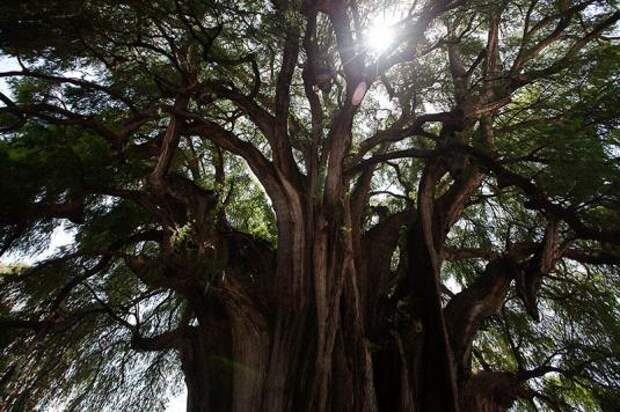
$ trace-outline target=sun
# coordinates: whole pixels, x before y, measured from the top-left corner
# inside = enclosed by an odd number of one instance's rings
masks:
[[[365,35],[365,42],[368,49],[374,53],[378,54],[384,52],[391,45],[394,40],[395,34],[393,28],[387,22],[383,21],[384,22],[375,22],[367,31]]]

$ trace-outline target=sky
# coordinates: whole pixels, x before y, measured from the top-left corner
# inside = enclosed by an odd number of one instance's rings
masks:
[[[19,69],[19,67],[15,61],[4,56],[0,54],[0,72],[2,72]],[[5,93],[3,94],[8,94],[8,88],[5,81],[0,77],[0,92]]]

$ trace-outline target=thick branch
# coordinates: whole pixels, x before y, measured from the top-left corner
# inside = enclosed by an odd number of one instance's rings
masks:
[[[179,349],[183,342],[191,338],[195,332],[195,328],[190,326],[182,326],[178,328],[152,337],[145,337],[134,331],[131,341],[131,347],[137,351],[144,352],[165,351],[175,349]]]

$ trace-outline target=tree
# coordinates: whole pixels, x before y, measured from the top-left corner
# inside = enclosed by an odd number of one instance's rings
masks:
[[[63,223],[75,231],[75,243],[36,265],[3,271],[0,294],[2,401],[11,410],[28,410],[62,400],[68,411],[112,405],[132,410],[162,410],[167,389],[186,381],[189,411],[446,411],[567,410],[574,404],[585,410],[609,410],[620,401],[620,161],[620,52],[616,38],[620,14],[614,1],[521,0],[485,1],[298,1],[134,0],[112,1],[4,0],[0,6],[0,51],[19,60],[20,69],[1,73],[13,92],[0,94],[1,252],[31,253],[46,247],[51,231]],[[377,49],[368,47],[368,29],[387,18],[395,34]]]

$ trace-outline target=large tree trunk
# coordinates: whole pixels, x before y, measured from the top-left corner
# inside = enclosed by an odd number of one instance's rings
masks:
[[[279,220],[280,239],[274,274],[259,286],[246,284],[232,273],[210,286],[211,295],[192,300],[198,323],[192,338],[184,342],[181,357],[188,389],[188,411],[352,411],[476,411],[481,404],[489,411],[504,411],[514,398],[514,392],[497,385],[493,390],[484,387],[485,376],[472,374],[467,360],[473,336],[483,318],[466,316],[477,302],[459,297],[447,308],[442,307],[438,245],[442,244],[446,233],[440,226],[452,218],[428,208],[433,196],[421,189],[428,197],[419,201],[418,211],[409,210],[382,220],[368,232],[363,233],[359,216],[346,199],[327,207],[314,205],[298,196],[294,202],[286,201],[287,211]],[[390,266],[392,255],[400,244],[401,266],[395,271]],[[502,294],[511,275],[500,272],[494,279],[504,285],[497,291]],[[403,239],[398,230],[407,223],[409,235]],[[466,317],[459,321],[454,309],[460,301],[462,307],[456,313]],[[493,312],[491,306],[484,316]]]
[[[441,162],[428,166],[421,181],[417,206],[382,220],[369,231],[364,232],[362,220],[372,172],[362,174],[352,195],[343,173],[344,157],[348,150],[351,113],[345,113],[335,123],[322,198],[317,198],[318,176],[314,174],[309,184],[303,184],[293,172],[281,173],[277,167],[260,175],[275,210],[278,224],[277,256],[271,274],[263,275],[260,286],[246,284],[232,272],[211,287],[212,297],[193,299],[194,312],[198,314],[198,330],[189,347],[182,352],[183,367],[188,385],[188,411],[352,411],[474,411],[471,406],[482,400],[493,403],[494,396],[478,396],[474,391],[482,386],[469,383],[470,372],[463,370],[462,355],[469,348],[456,345],[456,358],[452,346],[462,325],[454,325],[454,317],[447,320],[441,299],[441,249],[450,227],[458,220],[466,198],[480,184],[480,175],[473,166],[458,175],[449,189],[436,199],[433,187],[448,171]],[[401,263],[397,272],[390,267],[392,255],[400,245]],[[398,235],[403,224],[409,226],[407,240]],[[503,398],[494,411],[503,410],[507,400]],[[480,320],[476,319],[472,330],[474,334]],[[463,342],[471,344],[470,335]]]
[[[211,332],[205,321],[191,337],[183,346],[180,356],[187,389],[187,411],[204,412],[218,410],[230,410],[233,395],[232,386],[233,375],[228,360],[230,356],[230,336],[223,330],[216,334]]]
[[[254,298],[230,276],[212,288],[217,297],[199,318],[197,332],[185,345],[181,356],[188,389],[188,411],[411,411],[477,410],[470,405],[493,404],[492,411],[506,410],[507,398],[497,391],[487,394],[480,385],[461,379],[457,391],[467,391],[459,407],[454,397],[456,381],[454,356],[443,332],[445,328],[438,287],[420,224],[413,224],[410,230],[407,266],[416,277],[412,286],[419,291],[411,296],[415,317],[388,322],[398,311],[394,302],[371,295],[386,289],[386,279],[375,279],[371,290],[359,287],[358,283],[373,276],[386,277],[376,266],[381,258],[387,261],[398,242],[397,228],[409,218],[405,215],[387,219],[363,240],[357,239],[359,245],[372,240],[390,242],[390,252],[377,249],[373,254],[354,247],[354,231],[347,230],[348,213],[338,217],[338,223],[318,212],[316,227],[310,227],[307,222],[300,226],[305,231],[314,230],[312,246],[307,249],[303,274],[313,280],[314,287],[310,288],[303,305],[275,289],[261,301]],[[359,264],[363,265],[364,279],[360,274]]]

